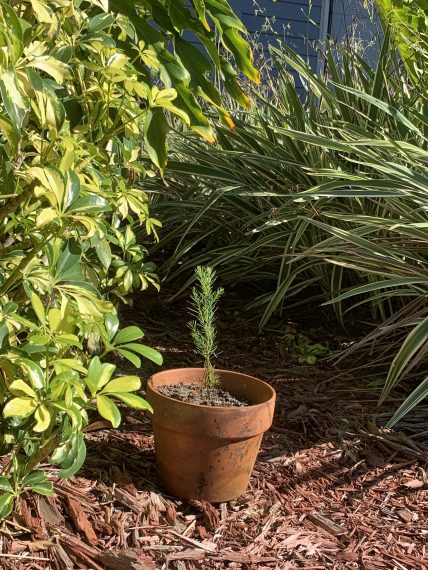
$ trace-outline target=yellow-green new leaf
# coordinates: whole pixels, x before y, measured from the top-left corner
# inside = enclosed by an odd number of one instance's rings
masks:
[[[43,23],[52,24],[52,13],[51,9],[46,6],[46,4],[38,0],[30,0],[33,10],[39,22]]]
[[[0,95],[7,113],[15,131],[20,132],[22,128],[23,122],[29,106],[27,99],[21,92],[15,72],[10,69],[0,73]]]
[[[9,386],[9,390],[11,394],[18,397],[23,396],[27,396],[31,398],[37,398],[35,391],[23,380],[19,379],[12,382]]]
[[[44,208],[37,217],[36,220],[36,227],[41,228],[58,218],[58,215],[56,211],[52,208]]]
[[[107,384],[103,390],[103,393],[129,392],[137,391],[141,386],[141,382],[139,377],[135,376],[122,376],[114,379]]]
[[[3,410],[3,414],[4,418],[15,417],[19,417],[24,418],[30,416],[34,412],[37,407],[37,400],[33,398],[27,397],[17,397],[9,401],[5,406]]]
[[[61,314],[61,310],[57,308],[53,308],[49,310],[48,315],[48,320],[51,331],[51,332],[55,332],[59,329],[61,322],[62,318]]]
[[[46,320],[46,316],[43,304],[41,300],[37,295],[36,293],[32,292],[30,295],[30,300],[34,310],[40,323],[44,324]]]
[[[40,433],[46,431],[50,424],[51,420],[51,415],[48,409],[44,405],[40,405],[36,410],[34,416],[36,420],[36,424],[33,428],[34,431]]]
[[[102,417],[110,422],[115,429],[120,425],[121,419],[120,411],[114,402],[109,398],[103,395],[98,395],[96,400],[97,404],[97,408],[99,413]]]

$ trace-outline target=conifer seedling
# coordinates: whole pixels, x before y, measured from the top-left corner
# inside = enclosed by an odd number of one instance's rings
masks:
[[[216,337],[215,316],[218,300],[225,290],[221,288],[214,289],[216,274],[214,268],[207,266],[198,266],[195,270],[195,274],[197,281],[197,285],[192,289],[191,300],[191,311],[194,315],[196,319],[189,323],[193,339],[197,350],[204,359],[204,388],[215,388],[218,383],[218,378],[211,360],[215,357],[216,349]]]

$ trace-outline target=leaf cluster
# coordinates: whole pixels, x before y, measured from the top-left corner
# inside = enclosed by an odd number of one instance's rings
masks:
[[[135,290],[159,285],[155,265],[147,259],[148,249],[156,240],[160,222],[152,216],[144,184],[156,168],[163,172],[166,164],[166,138],[172,117],[212,141],[212,128],[197,99],[201,95],[230,125],[231,119],[223,107],[220,94],[211,83],[207,72],[217,69],[235,97],[243,103],[247,101],[237,82],[237,70],[218,53],[217,39],[231,51],[239,68],[254,79],[258,76],[251,62],[251,50],[242,35],[245,31],[225,0],[192,1],[189,9],[181,2],[158,0],[123,1],[107,0],[35,0],[20,2],[0,1],[0,287],[0,453],[10,458],[0,483],[0,517],[9,514],[14,498],[23,490],[50,491],[52,486],[34,469],[46,460],[57,466],[61,477],[71,476],[82,466],[86,453],[84,430],[95,412],[117,427],[121,420],[119,403],[143,410],[149,406],[137,393],[141,385],[138,376],[114,376],[116,367],[107,361],[115,351],[139,368],[145,358],[160,364],[163,357],[155,350],[141,343],[143,332],[136,326],[120,329],[116,306]],[[186,30],[200,38],[207,53],[196,59],[196,48],[182,37]],[[137,228],[144,232],[137,241]]]

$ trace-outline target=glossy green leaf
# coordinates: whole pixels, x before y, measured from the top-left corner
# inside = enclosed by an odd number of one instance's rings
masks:
[[[45,383],[45,375],[43,371],[39,365],[35,362],[31,360],[27,359],[20,358],[17,362],[22,369],[29,377],[32,383],[35,388],[40,389],[44,387]]]
[[[32,491],[38,494],[45,496],[53,496],[55,495],[53,487],[53,483],[50,481],[45,481],[47,482],[36,484],[31,486]]]
[[[42,483],[45,483],[49,481],[45,472],[41,470],[36,470],[24,476],[22,480],[22,485],[24,486],[28,486],[30,487],[34,485],[38,485]]]
[[[91,361],[88,368],[88,374],[86,380],[85,380],[90,390],[92,395],[93,395],[104,386],[108,383],[116,368],[116,366],[108,363],[101,363],[99,357],[94,357]]]
[[[112,341],[119,327],[119,320],[116,315],[111,314],[107,314],[105,317],[105,324],[108,340],[110,342]]]
[[[6,518],[12,512],[14,499],[14,495],[10,493],[5,492],[0,495],[0,519]]]
[[[72,446],[70,451],[65,456],[65,460],[61,462],[61,469],[58,475],[62,478],[67,478],[75,475],[82,466],[86,457],[86,447],[83,434],[77,433],[72,436],[71,440]]]
[[[167,150],[166,137],[169,130],[169,126],[162,109],[157,108],[147,110],[147,113],[144,125],[144,137],[146,149],[152,161],[163,171],[166,165],[167,159]]]
[[[129,326],[119,331],[114,338],[114,343],[116,346],[119,345],[134,341],[134,340],[138,340],[144,337],[144,333],[139,327],[135,326]]]
[[[81,248],[74,240],[69,240],[60,255],[58,261],[56,268],[56,273],[55,277],[58,282],[67,281],[83,281],[83,275],[81,267]]]
[[[151,347],[142,344],[134,343],[128,343],[123,346],[126,350],[135,352],[144,357],[150,360],[159,366],[163,364],[163,357],[161,353],[155,349]]]
[[[13,489],[7,477],[5,476],[0,476],[0,491],[4,492],[8,492],[13,493]]]
[[[141,368],[141,360],[137,355],[132,352],[129,351],[122,348],[119,348],[115,350],[130,362],[137,368]]]
[[[103,265],[106,270],[111,266],[112,256],[110,245],[106,239],[102,239],[96,244],[95,249],[99,258]]]

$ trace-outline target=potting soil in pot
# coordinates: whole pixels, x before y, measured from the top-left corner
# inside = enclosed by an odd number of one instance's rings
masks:
[[[206,388],[196,384],[188,384],[178,383],[178,384],[162,386],[156,389],[164,395],[184,402],[199,405],[218,407],[240,407],[252,405],[247,399],[240,397],[235,397],[227,391],[217,388]]]

